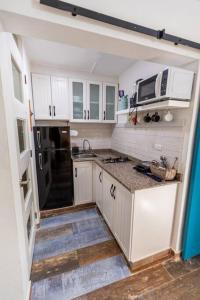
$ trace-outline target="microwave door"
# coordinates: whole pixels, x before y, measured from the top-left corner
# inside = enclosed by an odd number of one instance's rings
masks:
[[[158,74],[153,76],[152,77],[147,79],[140,82],[138,88],[138,104],[142,103],[146,103],[150,102],[154,99],[156,98],[156,86]]]

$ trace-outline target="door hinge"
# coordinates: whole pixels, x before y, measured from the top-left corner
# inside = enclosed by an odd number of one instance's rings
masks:
[[[26,85],[27,83],[27,79],[25,74],[24,76],[24,81]]]

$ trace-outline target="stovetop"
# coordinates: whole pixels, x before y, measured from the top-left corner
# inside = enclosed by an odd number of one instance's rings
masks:
[[[109,163],[120,163],[129,161],[129,158],[127,157],[123,157],[119,156],[121,157],[110,157],[102,160],[102,162],[106,164]]]

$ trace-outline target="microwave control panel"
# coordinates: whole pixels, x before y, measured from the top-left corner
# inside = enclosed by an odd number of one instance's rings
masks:
[[[166,95],[167,89],[167,83],[169,70],[167,69],[163,71],[161,82],[161,96],[162,96]]]

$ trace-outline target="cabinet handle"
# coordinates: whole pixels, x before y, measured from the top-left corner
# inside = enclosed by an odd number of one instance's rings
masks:
[[[41,137],[40,130],[37,130],[37,143],[39,148],[41,148]]]
[[[115,201],[115,196],[116,198],[115,193],[116,187],[114,186],[112,194]]]
[[[43,170],[43,162],[42,153],[39,153],[39,164],[40,170]]]
[[[113,198],[113,191],[112,191],[114,186],[113,185],[112,183],[110,190],[110,193]]]
[[[99,174],[99,180],[101,184],[102,182],[102,177],[101,179],[102,173],[101,171]]]
[[[104,109],[104,116],[103,118],[105,121],[106,117],[106,113]]]
[[[84,110],[84,118],[86,121],[86,110]]]
[[[77,179],[77,168],[75,168],[75,176]]]
[[[51,116],[52,115],[51,112],[51,105],[49,105],[49,115]]]
[[[30,180],[30,179],[24,181],[20,180],[20,186],[23,187],[25,185],[29,184]]]
[[[90,118],[90,113],[88,109],[88,121]]]
[[[56,112],[55,107],[54,105],[53,108],[54,116],[56,116]]]

